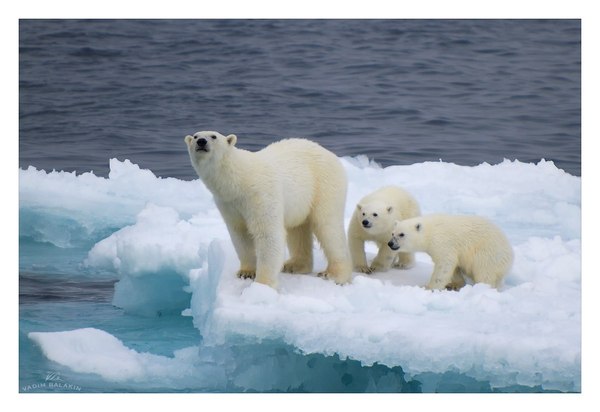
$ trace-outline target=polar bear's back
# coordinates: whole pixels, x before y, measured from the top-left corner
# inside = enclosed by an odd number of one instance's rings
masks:
[[[314,142],[306,139],[296,138],[290,138],[273,143],[256,153],[276,170],[279,174],[284,173],[284,177],[291,184],[298,184],[315,176],[317,180],[325,181],[330,178],[337,180],[341,171],[345,182],[345,172],[339,160],[336,155]]]
[[[292,226],[312,209],[316,204],[321,207],[342,208],[345,202],[347,183],[345,171],[337,156],[316,143],[306,139],[290,138],[273,143],[256,153],[260,160],[271,168],[271,173],[276,174],[284,195],[284,210],[286,210],[286,222]]]
[[[428,227],[434,229],[429,232],[431,244],[439,244],[434,248],[439,250],[452,249],[458,252],[459,264],[469,272],[473,270],[473,266],[482,265],[486,266],[492,264],[497,271],[504,274],[512,264],[513,256],[512,248],[507,238],[500,228],[484,217],[463,215],[429,215],[423,221]]]
[[[337,162],[337,156],[317,143],[307,139],[301,138],[288,138],[273,143],[255,153],[266,156],[270,159],[277,157],[276,161],[284,161],[285,158],[292,160],[298,157],[310,156],[311,157],[315,156],[326,159],[331,162],[334,158]]]
[[[502,231],[496,225],[486,218],[480,216],[435,214],[422,217],[424,223],[429,227],[434,228],[431,235],[438,237],[451,237],[455,239],[461,239],[465,242],[472,242],[481,245],[488,243],[495,244],[508,244],[506,237]]]

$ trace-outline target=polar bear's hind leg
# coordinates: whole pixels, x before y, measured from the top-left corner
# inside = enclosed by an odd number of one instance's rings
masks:
[[[324,272],[320,272],[319,276],[328,278],[333,280],[340,285],[351,281],[352,266],[349,254],[346,245],[346,239],[343,226],[343,221],[336,224],[335,220],[323,223],[317,221],[314,225],[315,234],[327,258],[328,264],[327,268]]]
[[[288,230],[287,235],[287,242],[290,253],[290,258],[285,263],[283,267],[283,272],[300,274],[311,273],[313,268],[313,255],[312,242],[313,238],[310,223],[309,221],[305,221],[304,223],[294,228]]]

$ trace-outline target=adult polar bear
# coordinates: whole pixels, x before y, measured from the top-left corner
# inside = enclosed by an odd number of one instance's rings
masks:
[[[238,138],[234,135],[225,136],[215,131],[201,131],[185,137],[192,164],[201,179],[214,196],[215,202],[224,219],[240,261],[239,278],[254,278],[258,282],[277,288],[277,274],[281,271],[292,273],[310,273],[313,265],[312,238],[313,232],[321,244],[328,261],[327,270],[320,274],[340,284],[346,283],[351,279],[352,267],[347,247],[343,220],[347,186],[345,171],[335,155],[313,142],[305,139],[286,139],[272,144],[255,153],[234,147]],[[284,264],[286,235],[291,258]]]

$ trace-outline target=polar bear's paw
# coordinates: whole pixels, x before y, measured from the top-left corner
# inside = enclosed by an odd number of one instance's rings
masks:
[[[327,271],[322,271],[317,273],[317,276],[324,279],[329,279],[329,275],[328,275]]]
[[[362,273],[369,274],[373,273],[373,269],[371,267],[367,266],[358,266],[353,269],[357,272]]]
[[[344,276],[336,276],[332,274],[327,271],[322,271],[317,274],[318,277],[329,280],[333,280],[336,284],[341,285],[348,283],[349,283],[350,279],[346,279],[348,278]]]
[[[393,268],[401,269],[403,270],[407,270],[412,268],[415,267],[415,263],[413,262],[397,262],[393,264]]]
[[[241,279],[254,279],[256,275],[256,272],[253,270],[244,269],[240,269],[237,273],[237,277]]]
[[[344,263],[334,263],[329,266],[326,270],[318,273],[318,276],[327,279],[331,279],[336,283],[342,285],[350,282],[352,278],[351,266]]]
[[[299,274],[306,274],[312,272],[312,264],[305,262],[290,259],[290,260],[286,261],[283,267],[282,271],[286,273]]]
[[[386,272],[388,271],[390,267],[389,262],[387,265],[376,260],[374,260],[371,264],[370,268],[371,273],[376,272]]]

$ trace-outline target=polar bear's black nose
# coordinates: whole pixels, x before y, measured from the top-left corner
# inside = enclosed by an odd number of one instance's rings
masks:
[[[365,227],[369,225],[369,221],[368,220],[364,220],[361,222],[364,227],[365,225]]]
[[[206,146],[207,142],[208,141],[204,138],[199,138],[197,141],[197,145],[202,148]]]
[[[395,245],[392,239],[388,242],[388,247],[389,245],[390,249],[394,250],[398,250],[399,248],[399,246]]]

